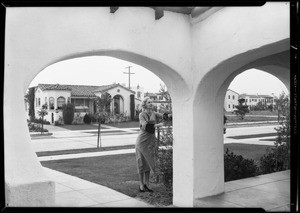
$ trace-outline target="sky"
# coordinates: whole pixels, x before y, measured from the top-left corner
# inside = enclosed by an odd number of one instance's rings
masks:
[[[144,92],[158,92],[160,88],[160,84],[164,85],[163,81],[150,71],[140,66],[127,61],[105,56],[88,56],[90,57],[85,57],[67,60],[49,66],[39,73],[31,82],[30,87],[35,86],[40,83],[57,84],[55,83],[64,84],[89,85],[101,86],[99,85],[106,85],[114,83],[126,84],[128,87],[128,74],[124,74],[124,72],[128,72],[128,66],[131,66],[130,71],[132,74],[130,78],[130,84],[132,88],[138,85],[144,88]],[[254,69],[245,71],[234,78],[229,87],[229,89],[239,93],[271,95],[273,93],[277,96],[284,91],[288,95],[288,91],[283,83],[279,79],[272,75],[265,72]]]

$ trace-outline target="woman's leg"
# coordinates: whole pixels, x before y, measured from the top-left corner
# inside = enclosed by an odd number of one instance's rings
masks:
[[[149,183],[150,171],[146,171],[148,172],[145,172],[145,183],[147,187],[149,187]]]
[[[145,177],[144,173],[139,173],[140,183],[140,189],[143,190],[144,190],[144,175]]]

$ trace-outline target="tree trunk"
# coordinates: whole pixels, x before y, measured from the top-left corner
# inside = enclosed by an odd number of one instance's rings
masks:
[[[100,145],[100,149],[101,147],[101,137],[100,133],[101,127],[101,120],[99,117],[98,122],[98,133],[97,144],[97,148],[99,148],[99,143]]]

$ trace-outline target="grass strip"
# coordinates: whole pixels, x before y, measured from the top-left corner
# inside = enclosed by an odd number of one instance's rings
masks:
[[[110,147],[94,148],[76,149],[70,150],[66,150],[50,151],[36,152],[36,153],[38,157],[49,156],[59,155],[72,154],[84,153],[95,152],[109,151],[114,150],[127,149],[131,149],[135,147],[135,145],[127,145],[123,146],[114,146]]]
[[[265,133],[263,134],[258,134],[248,135],[232,136],[227,137],[227,138],[238,139],[244,139],[253,138],[268,137],[273,136],[277,136],[277,133]]]

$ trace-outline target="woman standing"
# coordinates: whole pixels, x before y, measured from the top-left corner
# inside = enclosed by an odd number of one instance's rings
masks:
[[[136,147],[136,155],[137,167],[139,175],[140,180],[139,191],[142,192],[154,192],[149,188],[149,184],[150,170],[154,172],[155,163],[154,156],[156,139],[155,134],[155,127],[162,127],[164,123],[158,123],[158,121],[162,119],[163,115],[154,111],[153,110],[153,106],[152,101],[148,96],[141,102],[142,111],[139,115],[140,125],[140,130],[139,135],[137,138],[135,149]]]

